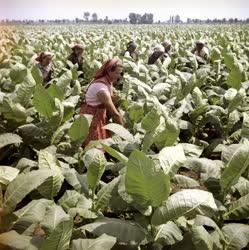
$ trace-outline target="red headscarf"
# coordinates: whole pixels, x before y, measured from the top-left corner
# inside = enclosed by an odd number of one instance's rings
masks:
[[[35,60],[39,62],[41,62],[47,57],[52,57],[55,55],[53,53],[49,52],[41,52]]]
[[[112,58],[114,59],[110,59],[103,64],[99,70],[98,69],[94,77],[94,80],[96,80],[107,75],[107,73],[112,67],[112,66],[116,65],[120,65],[120,66],[122,65],[122,61],[121,60],[117,58]]]
[[[76,44],[70,48],[73,50],[78,49],[84,50],[85,49],[85,45],[81,44]]]

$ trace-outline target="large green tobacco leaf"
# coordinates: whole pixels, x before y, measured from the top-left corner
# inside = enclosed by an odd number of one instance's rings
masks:
[[[77,204],[79,199],[81,196],[81,194],[74,190],[67,190],[64,194],[60,199],[58,202],[60,206],[61,205],[65,211],[67,211],[71,208],[76,207]]]
[[[234,188],[239,192],[241,196],[244,196],[248,194],[249,192],[249,180],[245,179],[247,178],[241,177],[240,177],[238,181],[233,187]]]
[[[1,184],[6,185],[8,185],[11,181],[15,179],[19,172],[19,170],[15,168],[8,166],[0,166],[0,186]]]
[[[228,211],[223,215],[224,219],[238,220],[245,219],[249,217],[249,194],[247,194],[236,201],[232,202],[229,207]]]
[[[32,238],[28,236],[18,234],[16,231],[13,230],[2,234],[0,234],[0,249],[4,249],[9,250],[7,249],[24,250],[38,250],[38,248],[31,243]]]
[[[97,198],[95,206],[95,210],[99,210],[98,209],[107,207],[111,198],[112,197],[114,188],[117,187],[118,184],[120,180],[120,177],[116,177],[118,178],[115,178],[110,182],[101,188],[97,195]]]
[[[142,128],[148,132],[151,132],[155,130],[156,128],[160,123],[160,117],[159,113],[155,110],[154,109],[152,110],[148,113],[145,116],[142,120],[141,124]]]
[[[33,100],[33,104],[37,111],[46,118],[48,119],[52,117],[53,111],[55,111],[55,104],[53,99],[49,94],[45,88],[43,86],[37,85],[34,93]]]
[[[212,238],[211,236],[203,226],[198,226],[194,225],[192,228],[192,239],[194,246],[195,244],[196,249],[211,250],[213,250],[213,243]]]
[[[26,174],[21,174],[16,177],[8,186],[5,193],[3,206],[7,208],[9,211],[13,211],[18,203],[28,194],[33,190],[40,186],[43,183],[50,177],[51,177],[53,173],[51,171],[47,170],[35,170],[37,171],[33,171]]]
[[[224,190],[229,190],[231,186],[235,184],[239,179],[243,172],[248,168],[249,164],[249,146],[247,145],[242,145],[236,149],[230,159],[221,175],[220,182],[221,185]]]
[[[57,226],[63,221],[65,221],[69,219],[69,215],[65,213],[61,206],[59,206],[55,204],[53,204],[47,208],[44,219],[42,220],[41,224],[44,228],[50,232],[51,232],[56,229]]]
[[[68,70],[62,75],[61,75],[56,84],[65,95],[66,91],[66,90],[70,83],[72,79],[72,72],[69,70]]]
[[[225,250],[240,250],[248,245],[249,241],[249,225],[232,223],[231,224],[227,224],[222,228],[222,232],[224,233],[226,240],[226,245],[224,249]]]
[[[27,118],[27,116],[26,109],[19,103],[14,102],[9,96],[4,96],[2,103],[0,106],[0,111],[7,120],[9,120],[19,122],[25,122]]]
[[[71,236],[72,235],[73,223],[71,219],[67,219],[69,220],[64,220],[59,223],[52,232],[49,236],[44,242],[41,247],[40,250],[67,250],[69,247]]]
[[[106,164],[106,160],[104,155],[103,152],[97,149],[91,149],[87,151],[84,157],[84,162],[87,168],[87,181],[89,188],[90,188],[94,191],[101,177],[104,172]]]
[[[134,138],[132,134],[126,129],[122,126],[118,124],[112,123],[109,124],[104,127],[104,128],[111,131],[121,137],[122,139],[132,142],[134,141]]]
[[[174,222],[170,221],[167,223],[156,227],[157,232],[155,237],[155,241],[163,242],[163,244],[170,245],[172,245],[182,240],[183,239],[181,230],[179,228]]]
[[[159,153],[159,159],[160,165],[163,170],[165,173],[170,175],[173,176],[177,173],[178,169],[182,166],[186,159],[183,149],[184,148],[180,145],[176,145],[178,146],[167,147],[163,148]]]
[[[129,244],[135,245],[140,243],[146,239],[146,232],[142,227],[137,224],[133,222],[117,219],[111,218],[100,218],[102,219],[98,219],[94,222],[83,226],[80,229],[84,231],[88,231],[94,234],[95,235],[99,236],[105,233],[111,236],[116,237],[118,242],[121,242]]]
[[[18,144],[22,143],[22,139],[19,135],[11,133],[5,133],[0,135],[0,148],[4,147],[11,144]]]
[[[24,81],[25,77],[27,73],[27,69],[26,66],[20,63],[17,63],[11,67],[10,77],[12,81],[16,84],[18,84]]]
[[[42,221],[45,215],[46,211],[46,209],[54,203],[53,201],[44,199],[40,199],[38,200],[33,200],[24,207],[14,212],[14,213],[18,218],[19,221],[26,221],[31,223],[40,222]]]
[[[186,188],[192,188],[200,186],[200,183],[197,181],[187,176],[177,174],[173,177],[173,181],[177,183],[179,187]]]
[[[113,246],[114,246],[116,242],[116,238],[105,234],[104,234],[99,237],[95,239],[83,239],[73,240],[72,242],[72,246],[71,250],[101,250],[111,250]]]
[[[162,170],[157,170],[153,161],[149,158],[143,153],[135,149],[130,156],[127,165],[127,169],[125,177],[125,188],[127,193],[133,196],[137,203],[143,206],[147,206],[151,205],[154,207],[158,207],[162,202],[162,201],[166,200],[169,195],[170,191],[170,183],[169,176],[165,174]]]
[[[89,130],[89,125],[88,121],[85,116],[81,115],[73,122],[73,123],[69,129],[68,131],[68,135],[69,135],[72,141],[78,141],[83,142],[86,138],[88,134]]]
[[[217,212],[217,207],[214,201],[213,195],[206,191],[191,189],[193,190],[187,189],[188,190],[183,190],[176,193],[170,196],[167,201],[164,202],[160,207],[156,209],[152,217],[152,224],[159,225],[167,222],[167,221],[176,219],[181,216],[193,217],[198,214],[210,216],[210,217],[215,216],[216,210]]]
[[[45,150],[41,150],[38,155],[38,160],[39,168],[42,169],[48,169],[52,170],[53,174],[49,179],[38,188],[38,191],[45,197],[49,199],[51,199],[55,196],[56,196],[60,189],[62,185],[64,178],[61,171],[60,165],[58,161],[54,155]]]

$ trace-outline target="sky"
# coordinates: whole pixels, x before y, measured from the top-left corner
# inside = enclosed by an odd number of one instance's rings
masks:
[[[111,19],[122,19],[128,17],[129,13],[133,12],[141,14],[148,13],[153,13],[155,21],[159,20],[164,21],[168,20],[171,15],[179,14],[182,20],[185,21],[187,17],[192,18],[207,19],[236,17],[241,19],[245,19],[249,17],[249,0],[170,0],[101,0],[22,0],[0,0],[0,19],[17,19],[21,20],[30,19],[36,20],[41,19],[53,19],[57,18],[61,19],[65,18],[66,19],[83,18],[83,13],[87,11],[91,13],[97,13],[99,18],[103,18],[107,16]]]

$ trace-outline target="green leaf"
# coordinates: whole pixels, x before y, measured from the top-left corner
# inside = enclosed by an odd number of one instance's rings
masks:
[[[73,225],[73,223],[71,219],[67,220],[65,220],[60,222],[56,227],[55,229],[44,242],[41,247],[40,250],[65,250],[69,249],[69,246],[72,233]]]
[[[0,135],[0,148],[2,148],[8,145],[13,144],[18,144],[22,143],[22,139],[19,135],[10,133],[5,133]]]
[[[211,250],[213,250],[213,242],[211,236],[205,229],[203,226],[198,226],[194,225],[192,228],[192,239],[194,246],[195,244],[196,249]]]
[[[239,192],[241,196],[244,196],[248,194],[249,192],[249,180],[245,179],[244,177],[240,177],[238,181],[233,187]]]
[[[182,187],[183,188],[192,188],[200,186],[199,182],[189,177],[182,175],[176,174],[173,178],[172,180],[178,184],[178,186]]]
[[[18,203],[28,194],[33,190],[40,186],[43,183],[52,175],[52,172],[48,170],[35,170],[37,171],[33,171],[26,174],[21,174],[16,177],[8,186],[5,193],[3,206],[8,208],[10,210],[8,211],[13,211]]]
[[[10,184],[9,183],[15,179],[19,172],[19,170],[15,168],[8,166],[0,166],[0,186],[1,184],[6,185]]]
[[[87,119],[84,115],[80,115],[73,123],[70,128],[68,132],[68,134],[70,137],[72,141],[84,141],[88,135],[89,131],[89,124]]]
[[[224,250],[240,250],[247,246],[249,242],[249,225],[232,223],[231,224],[227,224],[222,228],[222,232],[224,233],[227,242],[225,247]]]
[[[61,188],[64,178],[61,171],[60,165],[58,161],[54,155],[45,150],[40,150],[39,154],[38,155],[38,160],[39,168],[42,169],[48,169],[52,170],[53,176],[52,176],[38,188],[39,193],[40,193],[45,197],[49,199],[51,199],[55,196],[57,195]]]
[[[151,205],[157,208],[162,202],[162,201],[166,200],[169,195],[170,191],[170,180],[168,175],[164,174],[162,170],[157,170],[153,161],[149,158],[143,153],[135,149],[130,156],[127,165],[127,169],[125,177],[125,184],[126,192],[132,195],[138,204],[143,206],[147,206]]]
[[[141,124],[142,128],[148,132],[154,131],[160,123],[160,117],[159,113],[155,110],[154,109],[152,110],[146,114],[144,118],[142,120]]]
[[[236,201],[232,202],[229,207],[228,210],[223,216],[224,219],[234,220],[238,220],[245,219],[249,217],[249,194],[247,194]]]
[[[181,230],[179,228],[174,222],[170,221],[167,223],[156,227],[157,232],[155,237],[155,241],[158,241],[163,243],[163,245],[172,245],[182,240],[183,238]]]
[[[99,209],[107,207],[111,198],[112,197],[114,188],[116,188],[120,180],[120,177],[116,177],[110,182],[101,188],[101,189],[97,194],[97,198],[96,202],[95,207],[94,207],[96,211]]]
[[[26,221],[31,223],[35,223],[40,222],[42,221],[45,215],[46,211],[47,208],[54,204],[54,202],[50,200],[42,199],[38,199],[40,200],[33,200],[30,202],[24,207],[14,212],[14,214],[18,217],[18,221]]]
[[[56,84],[63,93],[66,93],[66,90],[68,86],[69,86],[72,79],[72,74],[71,70],[67,70],[63,75],[61,75]]]
[[[128,158],[124,155],[111,147],[102,143],[101,145],[103,146],[104,150],[108,153],[113,157],[116,158],[116,159],[124,164],[126,164],[128,162]]]
[[[53,112],[55,111],[55,104],[53,98],[49,95],[47,91],[43,86],[37,85],[34,93],[33,100],[33,104],[37,111],[46,118],[48,119],[52,117]]]
[[[95,239],[83,239],[73,240],[72,242],[72,246],[71,250],[101,250],[111,250],[113,246],[114,246],[116,242],[116,238],[105,234],[104,234],[99,237]]]
[[[222,187],[225,191],[229,190],[231,186],[235,184],[239,179],[243,172],[248,168],[249,164],[249,146],[247,145],[241,145],[234,153],[231,158],[229,162],[227,164],[224,171],[222,172],[220,180],[220,183]]]
[[[27,118],[27,115],[26,110],[20,103],[16,103],[8,96],[4,96],[3,101],[1,106],[0,104],[0,112],[3,113],[4,117],[8,120],[12,120],[18,122],[25,122]]]
[[[58,98],[61,102],[63,100],[64,94],[58,86],[54,84],[51,84],[47,90],[48,94],[52,97],[54,98]]]
[[[101,177],[104,172],[106,164],[107,163],[104,155],[103,152],[97,149],[91,149],[87,151],[84,157],[84,162],[87,168],[87,180],[89,188],[90,188],[94,191]]]
[[[174,119],[167,117],[165,124],[162,128],[164,129],[162,130],[157,132],[154,141],[157,146],[157,147],[161,148],[167,146],[172,146],[176,141],[179,135],[180,131],[178,123],[178,121]]]
[[[50,206],[49,206],[46,211],[45,216],[41,224],[44,229],[48,230],[48,232],[51,232],[56,229],[56,228],[62,221],[66,221],[69,219],[69,215],[65,213],[63,209],[59,206],[55,204],[54,204]]]
[[[43,83],[43,77],[41,72],[39,68],[35,65],[34,65],[31,70],[31,73],[33,77],[36,82],[37,85],[42,85]]]
[[[134,141],[134,137],[133,136],[129,131],[119,124],[111,123],[110,123],[103,127],[106,129],[111,131],[125,140],[132,142]]]
[[[180,167],[182,166],[186,159],[183,149],[184,148],[180,145],[176,145],[178,146],[167,147],[163,148],[159,153],[158,160],[159,158],[160,165],[165,173],[171,175],[169,176],[174,176],[177,172]]]
[[[25,77],[27,73],[27,69],[26,66],[20,63],[17,63],[11,67],[10,76],[11,80],[16,84],[18,84],[24,81]]]
[[[183,190],[176,193],[170,196],[167,201],[164,202],[161,207],[157,208],[154,213],[152,217],[152,224],[159,225],[167,222],[167,221],[176,219],[182,216],[193,217],[198,214],[206,215],[211,217],[215,215],[217,208],[212,194],[206,191],[191,189],[186,189],[188,190]]]
[[[17,102],[18,102],[25,107],[27,107],[29,104],[33,94],[36,84],[36,83],[31,74],[29,70],[28,73],[26,77],[24,82],[21,84],[16,92],[17,98]]]
[[[78,203],[79,199],[81,196],[81,194],[74,190],[67,190],[61,198],[59,199],[58,204],[62,206],[65,211],[67,211],[71,208],[76,207],[77,203]]]
[[[12,230],[8,232],[6,232],[0,235],[0,249],[6,249],[25,250],[38,250],[36,249],[38,248],[31,244],[31,240],[32,238],[28,236],[18,234],[16,231]]]
[[[142,227],[137,224],[133,222],[117,219],[111,218],[100,218],[102,219],[98,219],[94,222],[80,227],[80,231],[81,230],[85,231],[86,230],[94,234],[95,235],[99,236],[105,233],[111,236],[116,237],[118,242],[121,242],[134,245],[141,243],[146,237],[146,232]]]
[[[241,86],[242,81],[242,77],[241,72],[239,68],[233,68],[229,74],[227,78],[227,81],[228,85],[238,90]]]

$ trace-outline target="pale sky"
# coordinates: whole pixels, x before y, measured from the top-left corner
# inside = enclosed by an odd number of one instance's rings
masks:
[[[249,0],[170,0],[110,0],[40,0],[0,0],[0,19],[8,18],[9,19],[44,19],[67,18],[65,19],[83,18],[83,13],[87,11],[91,13],[96,12],[99,18],[103,18],[107,16],[111,19],[115,18],[119,19],[128,18],[129,13],[133,12],[141,14],[148,13],[153,13],[155,22],[159,19],[162,21],[168,20],[170,15],[174,15],[179,14],[182,20],[185,20],[187,17],[204,19],[209,18],[224,18],[235,17],[244,19],[249,17]]]

